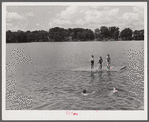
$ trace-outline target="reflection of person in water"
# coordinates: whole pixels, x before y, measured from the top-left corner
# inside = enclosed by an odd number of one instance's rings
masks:
[[[100,74],[98,75],[99,77],[99,81],[104,80],[102,76],[103,72],[102,71],[98,73]]]
[[[111,74],[112,73],[108,72],[107,73],[109,80],[110,82],[111,80]]]
[[[94,72],[91,72],[90,79],[90,83],[93,83],[95,78],[95,76]]]

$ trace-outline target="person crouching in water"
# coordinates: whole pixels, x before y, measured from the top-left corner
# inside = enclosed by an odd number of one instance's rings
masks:
[[[83,94],[87,93],[86,92],[85,88],[83,91]]]
[[[91,59],[91,72],[94,67],[94,56],[92,54]]]
[[[102,67],[102,64],[103,60],[101,56],[100,56],[98,64],[99,64],[98,70],[99,72],[99,68],[101,71]]]
[[[107,56],[107,70],[111,69],[110,68],[111,59],[109,53]]]

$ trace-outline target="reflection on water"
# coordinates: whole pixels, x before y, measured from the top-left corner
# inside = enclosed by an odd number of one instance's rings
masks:
[[[111,81],[111,75],[109,70],[107,73],[109,81]]]
[[[7,44],[7,69],[10,69],[7,71],[6,84],[6,109],[9,110],[23,109],[42,110],[109,110],[132,110],[143,109],[144,89],[144,73],[143,71],[144,67],[143,52],[140,53],[143,47],[143,42],[123,42],[119,43],[114,41],[115,46],[111,46],[111,42],[99,42],[95,43],[85,42],[75,43],[41,43],[19,44]],[[120,66],[125,65],[128,67],[119,72],[105,71],[94,72],[86,71],[73,71],[73,69],[85,66],[90,66],[90,55],[94,53],[95,59],[95,63],[97,58],[101,54],[103,58],[103,66],[106,66],[106,55],[110,53],[112,60],[111,65],[116,66]],[[26,57],[25,54],[29,55],[29,58],[19,58],[20,62],[15,64],[15,60],[10,55],[12,50],[24,48],[24,52],[23,56]],[[84,96],[81,94],[84,89],[89,93],[96,92],[93,94],[89,94],[88,96]],[[113,94],[110,94],[114,87],[119,91]],[[12,61],[15,66],[9,65]],[[21,63],[26,61],[27,59],[28,63]],[[33,61],[29,63],[30,59]]]
[[[89,81],[93,82],[95,78],[95,76],[93,72],[91,72],[91,80]]]

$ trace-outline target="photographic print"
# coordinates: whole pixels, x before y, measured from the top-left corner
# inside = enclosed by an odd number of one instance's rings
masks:
[[[34,119],[58,119],[62,120],[67,119],[81,119],[88,120],[93,119],[97,120],[128,119],[134,120],[139,118],[143,119],[147,118],[147,73],[147,2],[135,2],[127,3],[119,2],[115,3],[93,2],[84,2],[76,3],[70,2],[57,3],[59,2],[31,3],[7,3],[3,3],[3,37],[2,43],[3,47],[3,80],[2,84],[3,88],[3,102],[4,118],[7,119]],[[22,115],[18,116],[19,111]]]

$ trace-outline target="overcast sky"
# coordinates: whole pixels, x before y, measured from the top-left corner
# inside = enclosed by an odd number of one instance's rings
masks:
[[[144,29],[144,10],[143,6],[38,6],[40,7],[34,6],[22,6],[15,7],[7,6],[6,11],[6,30],[16,31],[19,30],[27,31],[28,30],[32,31],[35,30],[44,30],[48,31],[51,28],[55,27],[72,28],[77,28],[75,27],[84,28],[88,28],[93,30],[93,32],[95,28],[99,28],[102,26],[108,26],[106,27],[116,26],[120,28],[120,31],[125,28],[130,28],[134,30]]]

